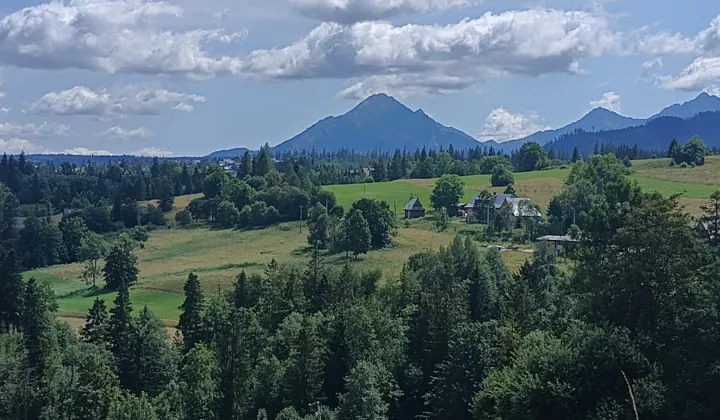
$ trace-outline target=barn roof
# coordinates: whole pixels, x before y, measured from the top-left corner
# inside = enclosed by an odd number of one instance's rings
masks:
[[[512,194],[495,194],[489,198],[494,201],[493,202],[495,208],[498,209],[502,206],[503,202],[507,199],[512,199],[517,197]],[[469,202],[467,203],[466,208],[475,208],[475,202],[481,198],[477,194],[472,196]]]
[[[405,205],[404,210],[419,210],[423,209],[423,207],[418,198],[413,198]]]

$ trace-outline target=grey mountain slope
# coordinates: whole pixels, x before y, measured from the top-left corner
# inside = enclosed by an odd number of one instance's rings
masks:
[[[606,131],[626,128],[643,124],[646,120],[626,117],[604,108],[595,108],[579,120],[565,126],[557,129],[538,132],[526,137],[519,139],[501,143],[493,142],[485,142],[483,145],[493,146],[507,152],[520,148],[524,143],[531,142],[535,142],[543,145],[555,140],[565,134],[571,133],[577,130],[590,131]]]
[[[720,98],[703,92],[695,98],[682,104],[675,104],[663,109],[661,112],[651,117],[651,118],[664,117],[676,117],[686,119],[690,118],[702,112],[715,112],[720,111]]]
[[[234,148],[225,150],[221,150],[213,152],[206,156],[206,158],[214,159],[223,158],[231,158],[240,157],[244,155],[249,149],[242,147]]]
[[[681,104],[674,104],[664,109],[659,113],[647,119],[636,119],[623,116],[603,108],[596,108],[579,120],[559,129],[537,132],[527,137],[502,143],[491,141],[482,144],[495,147],[507,152],[518,149],[526,142],[536,142],[543,145],[556,140],[562,135],[572,133],[579,129],[588,132],[613,131],[643,125],[650,120],[661,117],[676,117],[684,119],[688,119],[704,112],[715,112],[720,111],[720,98],[706,93],[701,93],[695,98]]]
[[[477,140],[459,130],[439,124],[421,110],[413,111],[393,98],[384,94],[377,94],[371,96],[343,115],[324,118],[294,137],[275,146],[273,150],[285,151],[306,150],[328,151],[343,148],[363,152],[374,150],[391,150],[402,149],[413,150],[424,147],[431,149],[447,148],[451,145],[457,149],[467,149],[480,144]]]

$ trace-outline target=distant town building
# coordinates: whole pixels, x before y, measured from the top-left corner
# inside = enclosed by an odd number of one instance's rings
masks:
[[[422,205],[419,199],[415,198],[409,201],[404,208],[405,218],[408,219],[420,218],[425,216],[425,210]]]

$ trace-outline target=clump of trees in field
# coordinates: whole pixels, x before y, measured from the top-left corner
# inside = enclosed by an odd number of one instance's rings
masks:
[[[206,220],[225,228],[263,227],[283,221],[301,220],[307,217],[309,209],[317,203],[321,203],[332,210],[336,203],[334,195],[315,186],[310,180],[306,172],[297,173],[293,162],[288,162],[282,174],[275,169],[268,150],[263,148],[253,164],[248,164],[248,170],[241,168],[244,178],[231,178],[219,165],[211,166],[206,169],[202,192],[203,197],[191,201],[187,209],[176,214],[176,221],[182,225],[188,224],[195,220]]]
[[[386,202],[373,199],[364,198],[354,203],[345,215],[340,207],[336,207],[330,211],[319,202],[309,212],[307,221],[309,230],[308,243],[315,248],[333,253],[343,252],[354,255],[365,254],[371,249],[381,249],[391,245],[393,237],[397,234],[397,220]]]
[[[699,166],[704,165],[707,152],[705,145],[702,140],[697,137],[693,137],[682,147],[675,139],[672,140],[668,149],[668,156],[672,159],[671,163],[674,165],[682,165]]]

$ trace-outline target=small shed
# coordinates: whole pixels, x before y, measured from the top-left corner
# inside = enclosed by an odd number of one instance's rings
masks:
[[[408,219],[420,218],[425,216],[425,210],[422,205],[419,199],[415,198],[409,201],[404,208],[405,218]]]
[[[545,244],[558,253],[572,246],[572,245],[578,241],[574,239],[567,235],[548,235],[537,238],[537,241]]]

